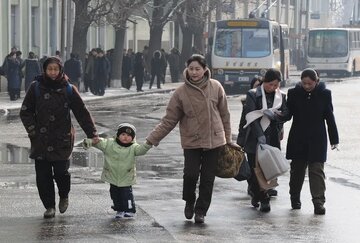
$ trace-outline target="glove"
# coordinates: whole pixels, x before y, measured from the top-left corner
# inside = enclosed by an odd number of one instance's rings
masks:
[[[275,120],[275,114],[272,110],[268,109],[266,110],[265,111],[264,109],[263,114],[271,120]]]
[[[92,139],[86,139],[86,137],[83,141],[82,145],[84,149],[89,149],[91,147],[92,143]]]
[[[263,134],[261,137],[260,135],[257,139],[259,144],[266,144],[266,138]]]
[[[340,145],[337,144],[333,144],[335,145],[331,145],[331,150],[335,150],[335,148],[338,152],[339,150],[338,146]]]

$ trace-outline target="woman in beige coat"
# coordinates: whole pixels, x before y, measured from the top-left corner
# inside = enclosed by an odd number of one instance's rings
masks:
[[[195,212],[195,223],[204,223],[204,218],[210,205],[215,177],[215,172],[218,156],[219,148],[227,143],[231,144],[231,136],[230,115],[227,103],[226,95],[223,88],[219,82],[210,78],[210,71],[207,67],[206,62],[204,57],[200,55],[193,55],[187,62],[187,67],[183,73],[185,80],[184,84],[177,88],[171,98],[168,104],[165,115],[161,121],[147,137],[147,141],[153,145],[157,146],[161,140],[179,124],[181,140],[181,144],[184,152],[183,199],[186,203],[184,214],[187,219],[192,219]],[[199,195],[196,200],[196,186],[200,175]]]

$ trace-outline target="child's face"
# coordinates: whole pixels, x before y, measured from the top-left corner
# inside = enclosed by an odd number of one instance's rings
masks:
[[[47,66],[46,71],[46,75],[52,79],[53,80],[55,80],[58,76],[60,72],[60,68],[58,64],[54,63],[51,63]]]
[[[125,144],[131,143],[133,139],[130,135],[124,132],[122,133],[118,136],[118,138],[120,141],[121,142]]]

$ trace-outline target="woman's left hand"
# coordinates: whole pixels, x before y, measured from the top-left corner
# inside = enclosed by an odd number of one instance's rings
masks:
[[[235,149],[240,150],[242,149],[242,147],[235,143],[231,142],[229,143],[228,144],[228,145]]]

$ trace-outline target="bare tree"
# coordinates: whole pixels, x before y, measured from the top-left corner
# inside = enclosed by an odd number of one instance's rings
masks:
[[[87,43],[87,33],[89,28],[91,24],[109,13],[112,8],[113,2],[116,0],[72,0],[75,4],[75,20],[74,24],[73,35],[72,52],[78,53],[83,63],[84,63],[85,56]]]
[[[172,17],[174,13],[186,0],[171,0],[173,1],[165,0],[153,0],[153,5],[147,5],[152,10],[152,14],[151,18],[149,12],[145,9],[145,15],[149,22],[150,30],[149,50],[150,56],[156,50],[161,49],[161,45],[162,39],[163,29],[165,25]],[[147,62],[150,67],[150,58],[148,58]]]
[[[121,86],[120,78],[121,80],[121,71],[124,43],[125,45],[125,36],[127,25],[126,27],[127,22],[132,14],[137,10],[143,8],[144,5],[151,0],[128,0],[126,1],[116,1],[113,7],[111,12],[106,17],[106,21],[114,27],[115,33],[115,45],[113,54],[112,71],[112,79],[116,88]]]

